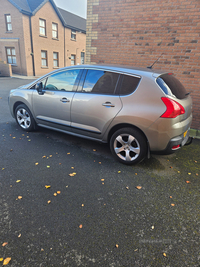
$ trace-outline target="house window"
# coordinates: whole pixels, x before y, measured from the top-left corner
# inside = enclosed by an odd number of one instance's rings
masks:
[[[11,17],[11,15],[10,14],[6,14],[5,16],[6,26],[6,31],[12,31]]]
[[[42,50],[41,53],[41,61],[42,67],[47,67],[48,66],[47,57],[47,51]]]
[[[76,61],[76,56],[75,55],[71,55],[71,64],[72,66],[76,64],[75,59]]]
[[[85,53],[83,52],[81,52],[81,64],[84,64],[85,60]]]
[[[71,39],[76,40],[76,31],[73,31],[72,29],[71,34]]]
[[[7,62],[8,64],[12,64],[16,65],[16,55],[15,48],[13,47],[7,47],[6,50]]]
[[[58,54],[58,52],[53,52],[53,66],[55,67],[59,67]]]
[[[40,35],[45,36],[46,36],[46,21],[42,19],[39,19],[39,31]]]
[[[54,23],[52,23],[52,38],[58,39],[58,24]]]

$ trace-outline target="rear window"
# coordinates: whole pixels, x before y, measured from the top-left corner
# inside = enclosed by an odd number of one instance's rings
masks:
[[[121,87],[120,91],[120,95],[126,95],[130,94],[135,91],[140,81],[140,78],[127,75],[123,75],[123,78]]]
[[[162,74],[156,81],[157,83],[161,88],[164,92],[165,94],[169,95],[174,96],[179,99],[183,99],[187,97],[187,95],[188,95],[186,90],[179,80],[172,75],[170,74]]]

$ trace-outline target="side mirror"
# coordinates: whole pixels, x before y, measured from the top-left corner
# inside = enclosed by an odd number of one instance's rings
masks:
[[[37,83],[35,87],[35,88],[38,92],[39,95],[43,95],[44,93],[43,89],[43,85],[41,81],[40,83]]]

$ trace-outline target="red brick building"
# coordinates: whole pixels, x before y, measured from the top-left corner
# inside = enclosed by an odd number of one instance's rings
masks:
[[[71,13],[57,7],[53,0],[0,0],[0,59],[12,65],[12,72],[14,73],[31,76],[33,75],[40,76],[58,68],[72,65],[83,64],[84,60],[86,45],[86,20]]]
[[[193,101],[193,119],[192,128],[200,129],[200,0],[100,0],[88,0],[87,32],[86,43],[86,59],[88,63],[105,63],[122,64],[145,67],[152,65],[154,61],[160,57],[159,61],[152,67],[173,72],[181,81],[191,94]]]

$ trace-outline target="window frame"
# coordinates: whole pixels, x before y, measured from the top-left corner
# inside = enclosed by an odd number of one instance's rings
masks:
[[[44,19],[39,18],[39,35],[43,37],[46,37],[46,20]],[[40,25],[40,21],[43,21],[44,23],[44,27]],[[41,33],[40,29],[44,29],[44,33],[45,32],[44,34],[42,33]]]
[[[81,52],[81,65],[84,64],[85,64],[85,52]],[[83,54],[83,58],[82,56]],[[82,61],[83,61],[83,62],[82,63]]]
[[[76,55],[75,54],[71,54],[71,66],[73,66],[77,65],[76,64]],[[74,64],[72,65],[72,62],[73,60],[74,62]],[[74,58],[72,61],[72,59],[72,55]]]
[[[58,23],[52,22],[52,39],[58,39]],[[53,29],[53,25],[57,26],[56,27],[56,30]],[[53,36],[53,33],[56,33],[56,37]]]
[[[78,33],[74,30],[71,30],[71,40],[77,41],[76,40],[76,33]]]
[[[43,68],[47,68],[48,66],[48,55],[47,50],[41,50],[41,67]],[[45,52],[46,56],[44,59],[42,56],[42,52]],[[42,65],[42,60],[46,60],[46,65]]]
[[[15,66],[17,65],[16,57],[16,52],[15,47],[5,47],[6,51],[6,55],[7,63]],[[12,63],[9,63],[8,60],[8,56],[9,56],[11,57]],[[6,50],[10,49],[11,50],[11,54],[10,55],[8,55],[8,51]],[[13,56],[12,52],[13,48],[15,50],[15,54]],[[15,61],[16,63],[13,63],[13,58],[15,58]]]
[[[9,14],[5,14],[6,30],[8,32],[12,32],[12,26],[11,15]],[[7,21],[7,17],[9,16],[10,18],[10,22]],[[11,25],[11,29],[10,31],[8,25]]]
[[[53,68],[59,68],[59,52],[57,52],[53,51]],[[57,56],[57,57],[55,60],[54,55],[55,53]],[[57,64],[55,67],[54,62],[57,62]]]

